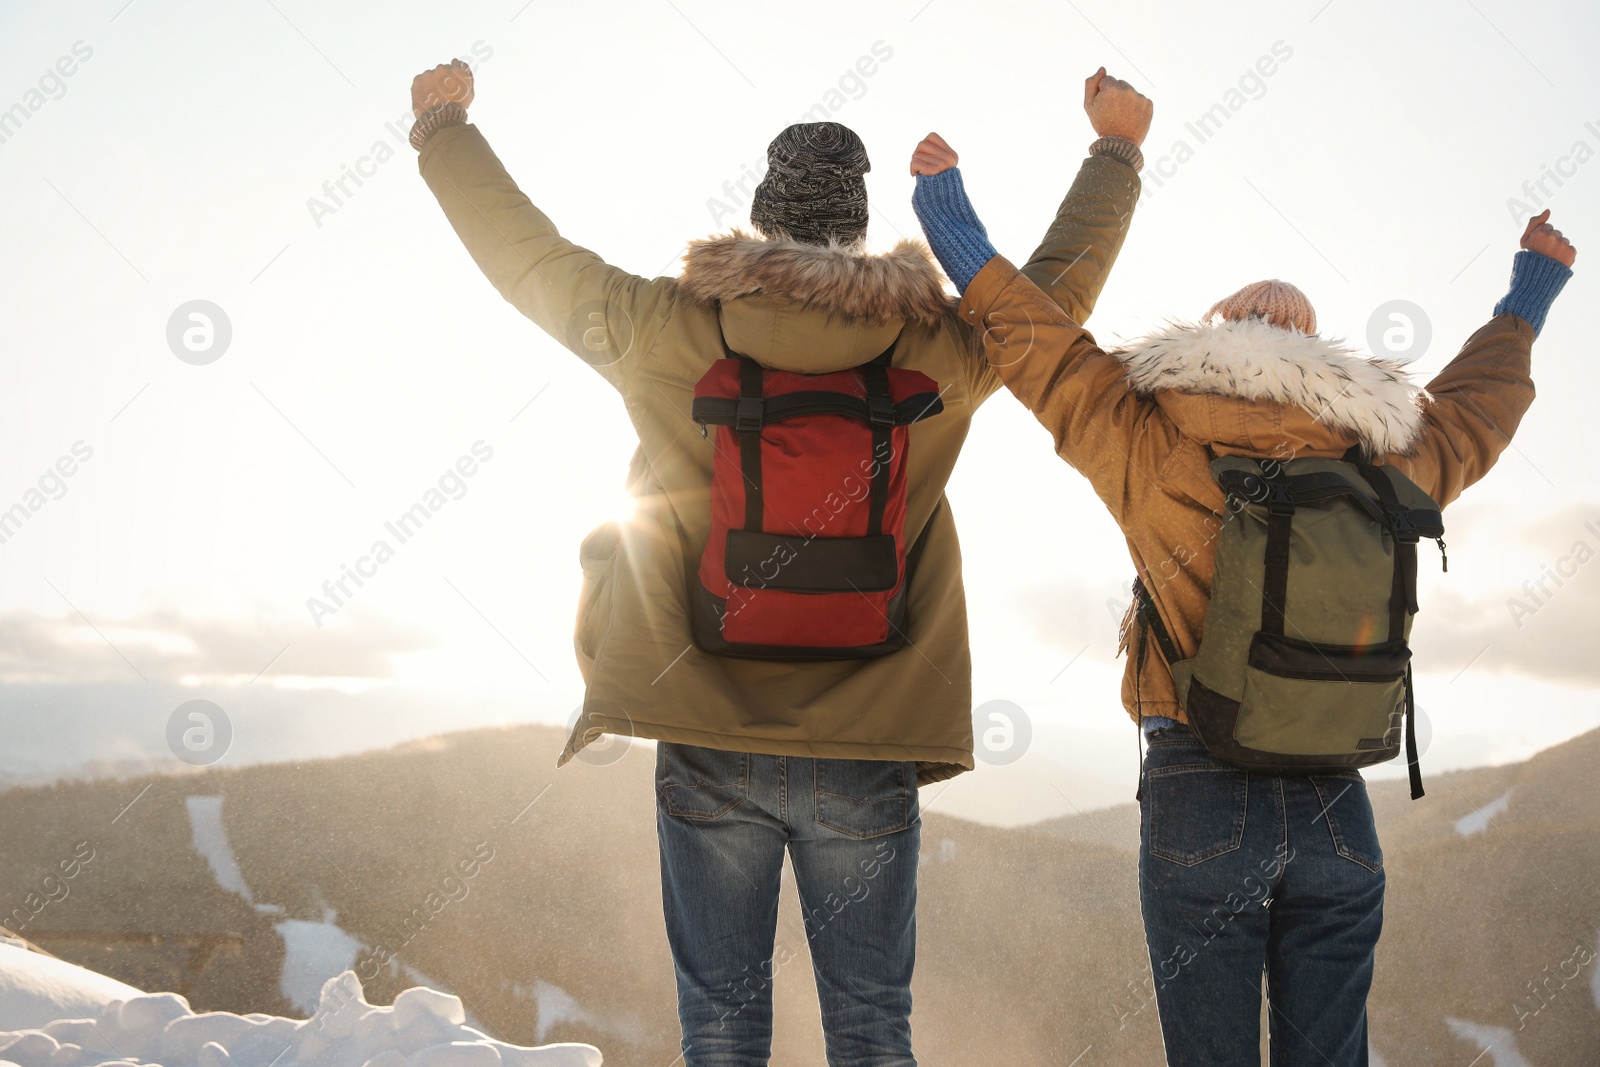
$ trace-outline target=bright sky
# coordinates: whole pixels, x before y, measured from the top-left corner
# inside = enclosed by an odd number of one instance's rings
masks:
[[[508,307],[474,269],[418,176],[406,135],[412,74],[457,55],[478,68],[474,118],[521,185],[569,236],[639,274],[673,273],[685,241],[744,221],[748,198],[723,189],[760,165],[768,139],[818,103],[862,135],[872,156],[873,244],[916,235],[906,161],[930,128],[950,139],[996,246],[1019,261],[1035,246],[1093,135],[1080,109],[1082,78],[1102,62],[1156,100],[1144,203],[1091,327],[1108,342],[1202,310],[1243,283],[1273,275],[1296,282],[1315,302],[1323,330],[1364,347],[1373,312],[1397,298],[1423,309],[1433,338],[1414,366],[1428,376],[1490,315],[1527,213],[1546,205],[1580,249],[1579,267],[1535,351],[1540,398],[1500,467],[1450,515],[1451,574],[1428,567],[1418,631],[1421,700],[1433,726],[1432,769],[1517,758],[1600,723],[1600,670],[1591,663],[1600,569],[1580,566],[1519,620],[1506,600],[1584,541],[1600,551],[1600,489],[1590,432],[1600,375],[1586,339],[1600,221],[1599,7],[1575,2],[1038,3],[952,0],[757,5],[709,0],[348,5],[113,0],[0,9],[0,197],[5,358],[0,364],[0,507],[29,509],[0,549],[0,703],[26,722],[26,740],[66,761],[159,751],[175,693],[210,697],[235,716],[235,759],[282,758],[495,721],[566,721],[582,694],[571,646],[581,535],[617,510],[634,437],[620,404],[596,375]],[[1021,762],[963,777],[936,803],[957,813],[1011,822],[1131,798],[1134,739],[1116,701],[1113,610],[1130,568],[1115,528],[1027,413],[1002,393],[980,414],[950,491],[966,551],[978,701],[1011,700],[1032,720],[1033,745]],[[319,629],[305,605],[475,446],[492,452],[443,509]],[[168,344],[168,319],[194,299],[222,308],[232,339],[214,363],[184,363]],[[382,690],[342,705],[325,688]]]

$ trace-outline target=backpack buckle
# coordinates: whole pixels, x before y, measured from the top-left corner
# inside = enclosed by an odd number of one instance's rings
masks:
[[[896,422],[894,402],[886,395],[868,395],[867,402],[869,417],[872,424],[879,425],[893,426]]]
[[[1269,514],[1292,514],[1296,509],[1292,493],[1288,484],[1282,481],[1270,480],[1266,482],[1268,491],[1266,503]]]
[[[762,397],[741,396],[738,400],[736,407],[734,425],[735,430],[742,433],[760,432],[764,422],[764,403]]]
[[[1394,508],[1389,510],[1390,526],[1391,532],[1400,543],[1418,543],[1420,539],[1419,532],[1413,520],[1411,510],[1407,508]]]

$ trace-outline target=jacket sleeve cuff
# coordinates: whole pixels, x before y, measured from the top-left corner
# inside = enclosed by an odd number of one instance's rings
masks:
[[[1494,311],[1496,315],[1510,313],[1518,316],[1531,325],[1537,338],[1549,309],[1573,272],[1570,268],[1545,255],[1525,249],[1515,254],[1510,290],[1496,305]]]
[[[979,270],[965,290],[958,309],[958,314],[962,321],[975,326],[980,326],[997,300],[1019,274],[1018,269],[1003,256],[995,255]]]
[[[467,123],[467,111],[461,104],[453,102],[448,102],[425,112],[418,117],[411,130],[409,140],[412,147],[419,152],[430,136],[438,130],[448,126],[463,125]]]
[[[1089,155],[1106,155],[1129,166],[1137,172],[1142,170],[1144,158],[1138,145],[1126,138],[1112,136],[1099,138],[1089,146]]]

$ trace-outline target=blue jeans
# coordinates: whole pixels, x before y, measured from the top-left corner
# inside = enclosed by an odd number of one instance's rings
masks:
[[[810,946],[830,1067],[914,1067],[909,1030],[920,823],[914,763],[792,757],[734,752],[663,742],[658,745],[657,814],[665,920],[676,972],[685,1067],[738,1067],[767,1064],[771,1051],[773,978],[797,958],[801,940]],[[791,858],[803,914],[801,923],[786,922],[778,939],[780,876],[786,848]]]
[[[1364,781],[1354,769],[1304,778],[1243,772],[1209,755],[1190,729],[1181,725],[1151,734],[1143,770],[1140,866],[1141,905],[1168,1065],[1259,1064],[1261,997],[1268,997],[1271,1067],[1343,1067],[1368,1064],[1366,1003],[1381,926],[1385,880],[1381,852]]]

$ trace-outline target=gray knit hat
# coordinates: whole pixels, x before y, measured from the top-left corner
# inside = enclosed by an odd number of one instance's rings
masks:
[[[868,205],[863,175],[871,169],[863,141],[849,128],[832,121],[790,125],[770,143],[767,154],[769,169],[753,194],[750,219],[757,231],[770,238],[786,237],[806,243],[856,245],[865,239],[868,221]]]

